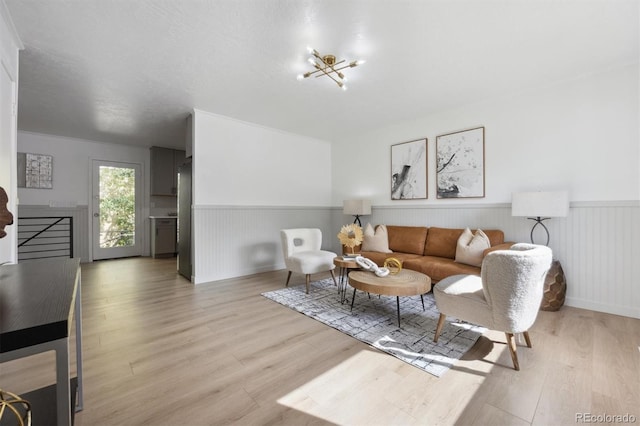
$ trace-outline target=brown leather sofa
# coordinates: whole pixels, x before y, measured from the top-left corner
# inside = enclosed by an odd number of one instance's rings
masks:
[[[384,264],[385,259],[393,257],[402,261],[403,267],[429,275],[434,283],[452,275],[461,274],[469,274],[480,275],[480,267],[473,266],[461,263],[455,261],[457,242],[464,229],[430,227],[394,226],[387,225],[389,248],[394,253],[386,253],[367,251],[363,251],[361,255],[370,259],[380,266]],[[490,240],[491,247],[485,250],[483,256],[492,250],[507,249],[514,243],[504,242],[504,233],[500,230],[482,230]]]

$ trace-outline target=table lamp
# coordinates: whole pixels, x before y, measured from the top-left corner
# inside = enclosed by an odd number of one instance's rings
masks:
[[[371,205],[369,200],[359,199],[352,200],[343,200],[343,213],[346,215],[351,215],[355,216],[354,224],[362,225],[359,217],[362,215],[371,215]]]
[[[531,230],[530,238],[532,243],[534,243],[533,233],[537,226],[540,224],[546,233],[547,239],[545,246],[549,244],[549,232],[543,221],[555,217],[566,217],[569,209],[568,191],[555,191],[553,192],[521,192],[512,194],[512,216],[524,216],[536,222]]]

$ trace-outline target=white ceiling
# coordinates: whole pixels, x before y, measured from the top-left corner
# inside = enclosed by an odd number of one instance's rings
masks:
[[[326,140],[422,117],[432,112],[539,87],[581,75],[638,62],[639,40],[639,0],[372,0],[368,1],[340,0],[5,0],[25,49],[20,53],[19,128],[23,130],[115,143],[180,147],[184,144],[185,118],[193,108]],[[346,70],[349,89],[345,93],[326,77],[297,81],[296,75],[310,69],[306,45],[347,60],[366,59],[364,66]]]

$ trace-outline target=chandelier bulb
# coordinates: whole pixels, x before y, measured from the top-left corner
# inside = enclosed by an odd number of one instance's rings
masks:
[[[347,86],[343,84],[344,85],[341,85],[342,90],[345,91],[347,90]]]
[[[315,65],[315,61],[314,58],[310,57],[307,60],[307,62],[311,63],[309,64]]]
[[[304,79],[304,76],[302,74],[298,74],[296,78],[297,78],[298,81],[300,81]]]

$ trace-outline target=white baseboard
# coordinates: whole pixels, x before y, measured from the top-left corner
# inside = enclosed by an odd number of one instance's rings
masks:
[[[587,300],[567,297],[565,300],[565,305],[567,306],[606,313],[640,319],[640,308],[636,308],[625,306],[607,304],[599,303]]]

